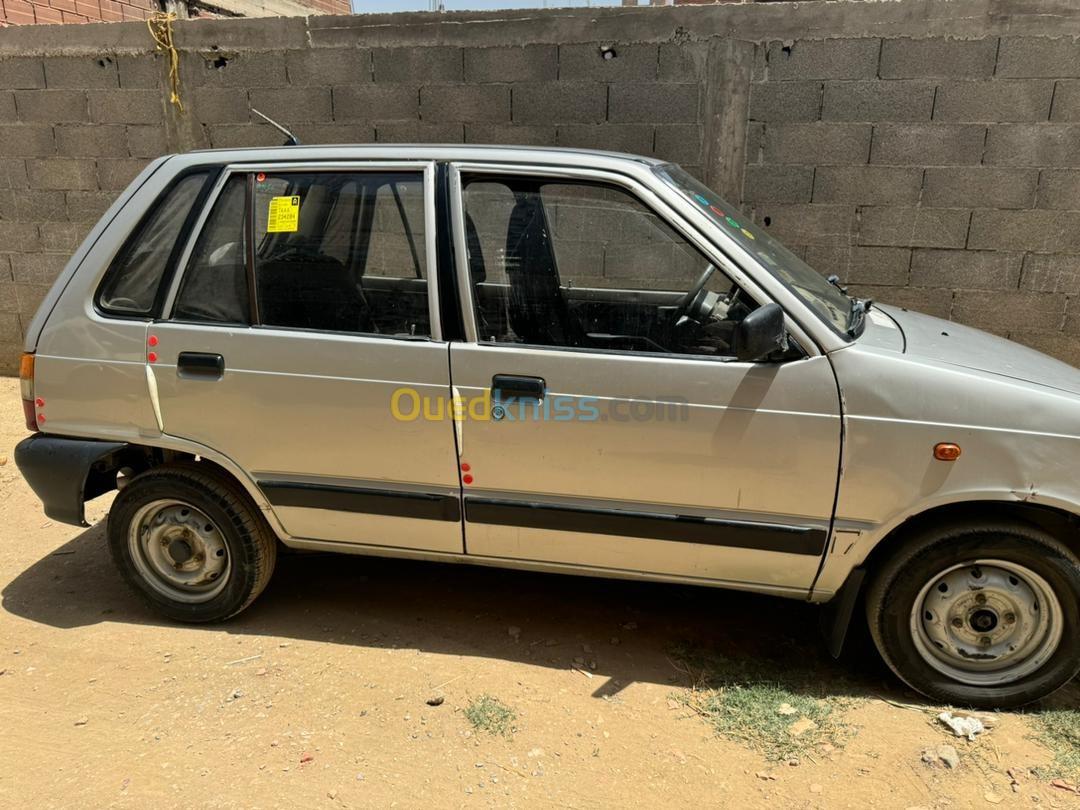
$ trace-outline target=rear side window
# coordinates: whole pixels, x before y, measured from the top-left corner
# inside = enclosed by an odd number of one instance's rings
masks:
[[[111,314],[134,316],[153,316],[162,279],[179,250],[182,232],[207,178],[207,173],[200,172],[185,176],[167,190],[129,238],[109,268],[99,290],[97,304],[100,309]]]

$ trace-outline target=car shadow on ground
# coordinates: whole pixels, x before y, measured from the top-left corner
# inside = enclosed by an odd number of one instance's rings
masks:
[[[919,704],[923,701],[889,674],[864,633],[856,631],[841,661],[831,660],[818,629],[819,608],[797,601],[697,587],[511,571],[484,567],[326,554],[283,554],[267,591],[243,614],[213,629],[235,634],[273,636],[371,648],[407,648],[432,653],[490,658],[565,669],[575,665],[592,672],[596,697],[612,695],[634,682],[682,686],[721,685],[717,681],[776,684],[793,692],[816,696],[874,697]],[[106,621],[166,625],[128,589],[114,569],[106,549],[103,524],[97,524],[26,569],[2,590],[2,608],[13,615],[57,628],[70,629]]]

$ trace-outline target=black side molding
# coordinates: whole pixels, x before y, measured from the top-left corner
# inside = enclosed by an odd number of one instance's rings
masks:
[[[453,522],[461,521],[460,500],[454,496],[431,493],[419,493],[369,488],[358,488],[319,484],[267,480],[259,481],[258,485],[273,506],[299,507]]]
[[[820,557],[826,545],[827,530],[817,528],[711,518],[689,515],[653,513],[467,497],[465,501],[466,520],[473,523],[633,537],[787,553]]]
[[[119,458],[128,447],[127,443],[56,437],[39,433],[26,438],[16,446],[14,455],[16,464],[23,476],[42,502],[47,516],[60,522],[80,526],[87,526],[84,514],[84,502],[116,488],[116,470],[120,465]]]

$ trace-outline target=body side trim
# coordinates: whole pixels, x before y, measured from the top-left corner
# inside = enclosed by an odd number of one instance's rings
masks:
[[[461,509],[458,497],[442,494],[382,489],[347,487],[332,485],[276,480],[259,480],[258,485],[273,507],[297,507],[454,522],[461,520]]]

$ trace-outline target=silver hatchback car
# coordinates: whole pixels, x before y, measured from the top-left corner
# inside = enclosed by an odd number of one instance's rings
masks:
[[[21,387],[30,436],[17,447],[16,462],[53,519],[84,525],[83,501],[119,488],[108,521],[108,545],[124,577],[152,605],[173,620],[224,620],[250,605],[272,575],[279,543],[289,547],[738,588],[826,604],[827,644],[838,653],[853,613],[863,610],[878,649],[899,678],[935,700],[989,707],[1011,707],[1044,697],[1080,671],[1080,372],[1034,351],[956,324],[850,297],[676,165],[626,155],[554,149],[456,146],[296,147],[195,152],[154,161],[113,204],[64,269],[27,332]]]

